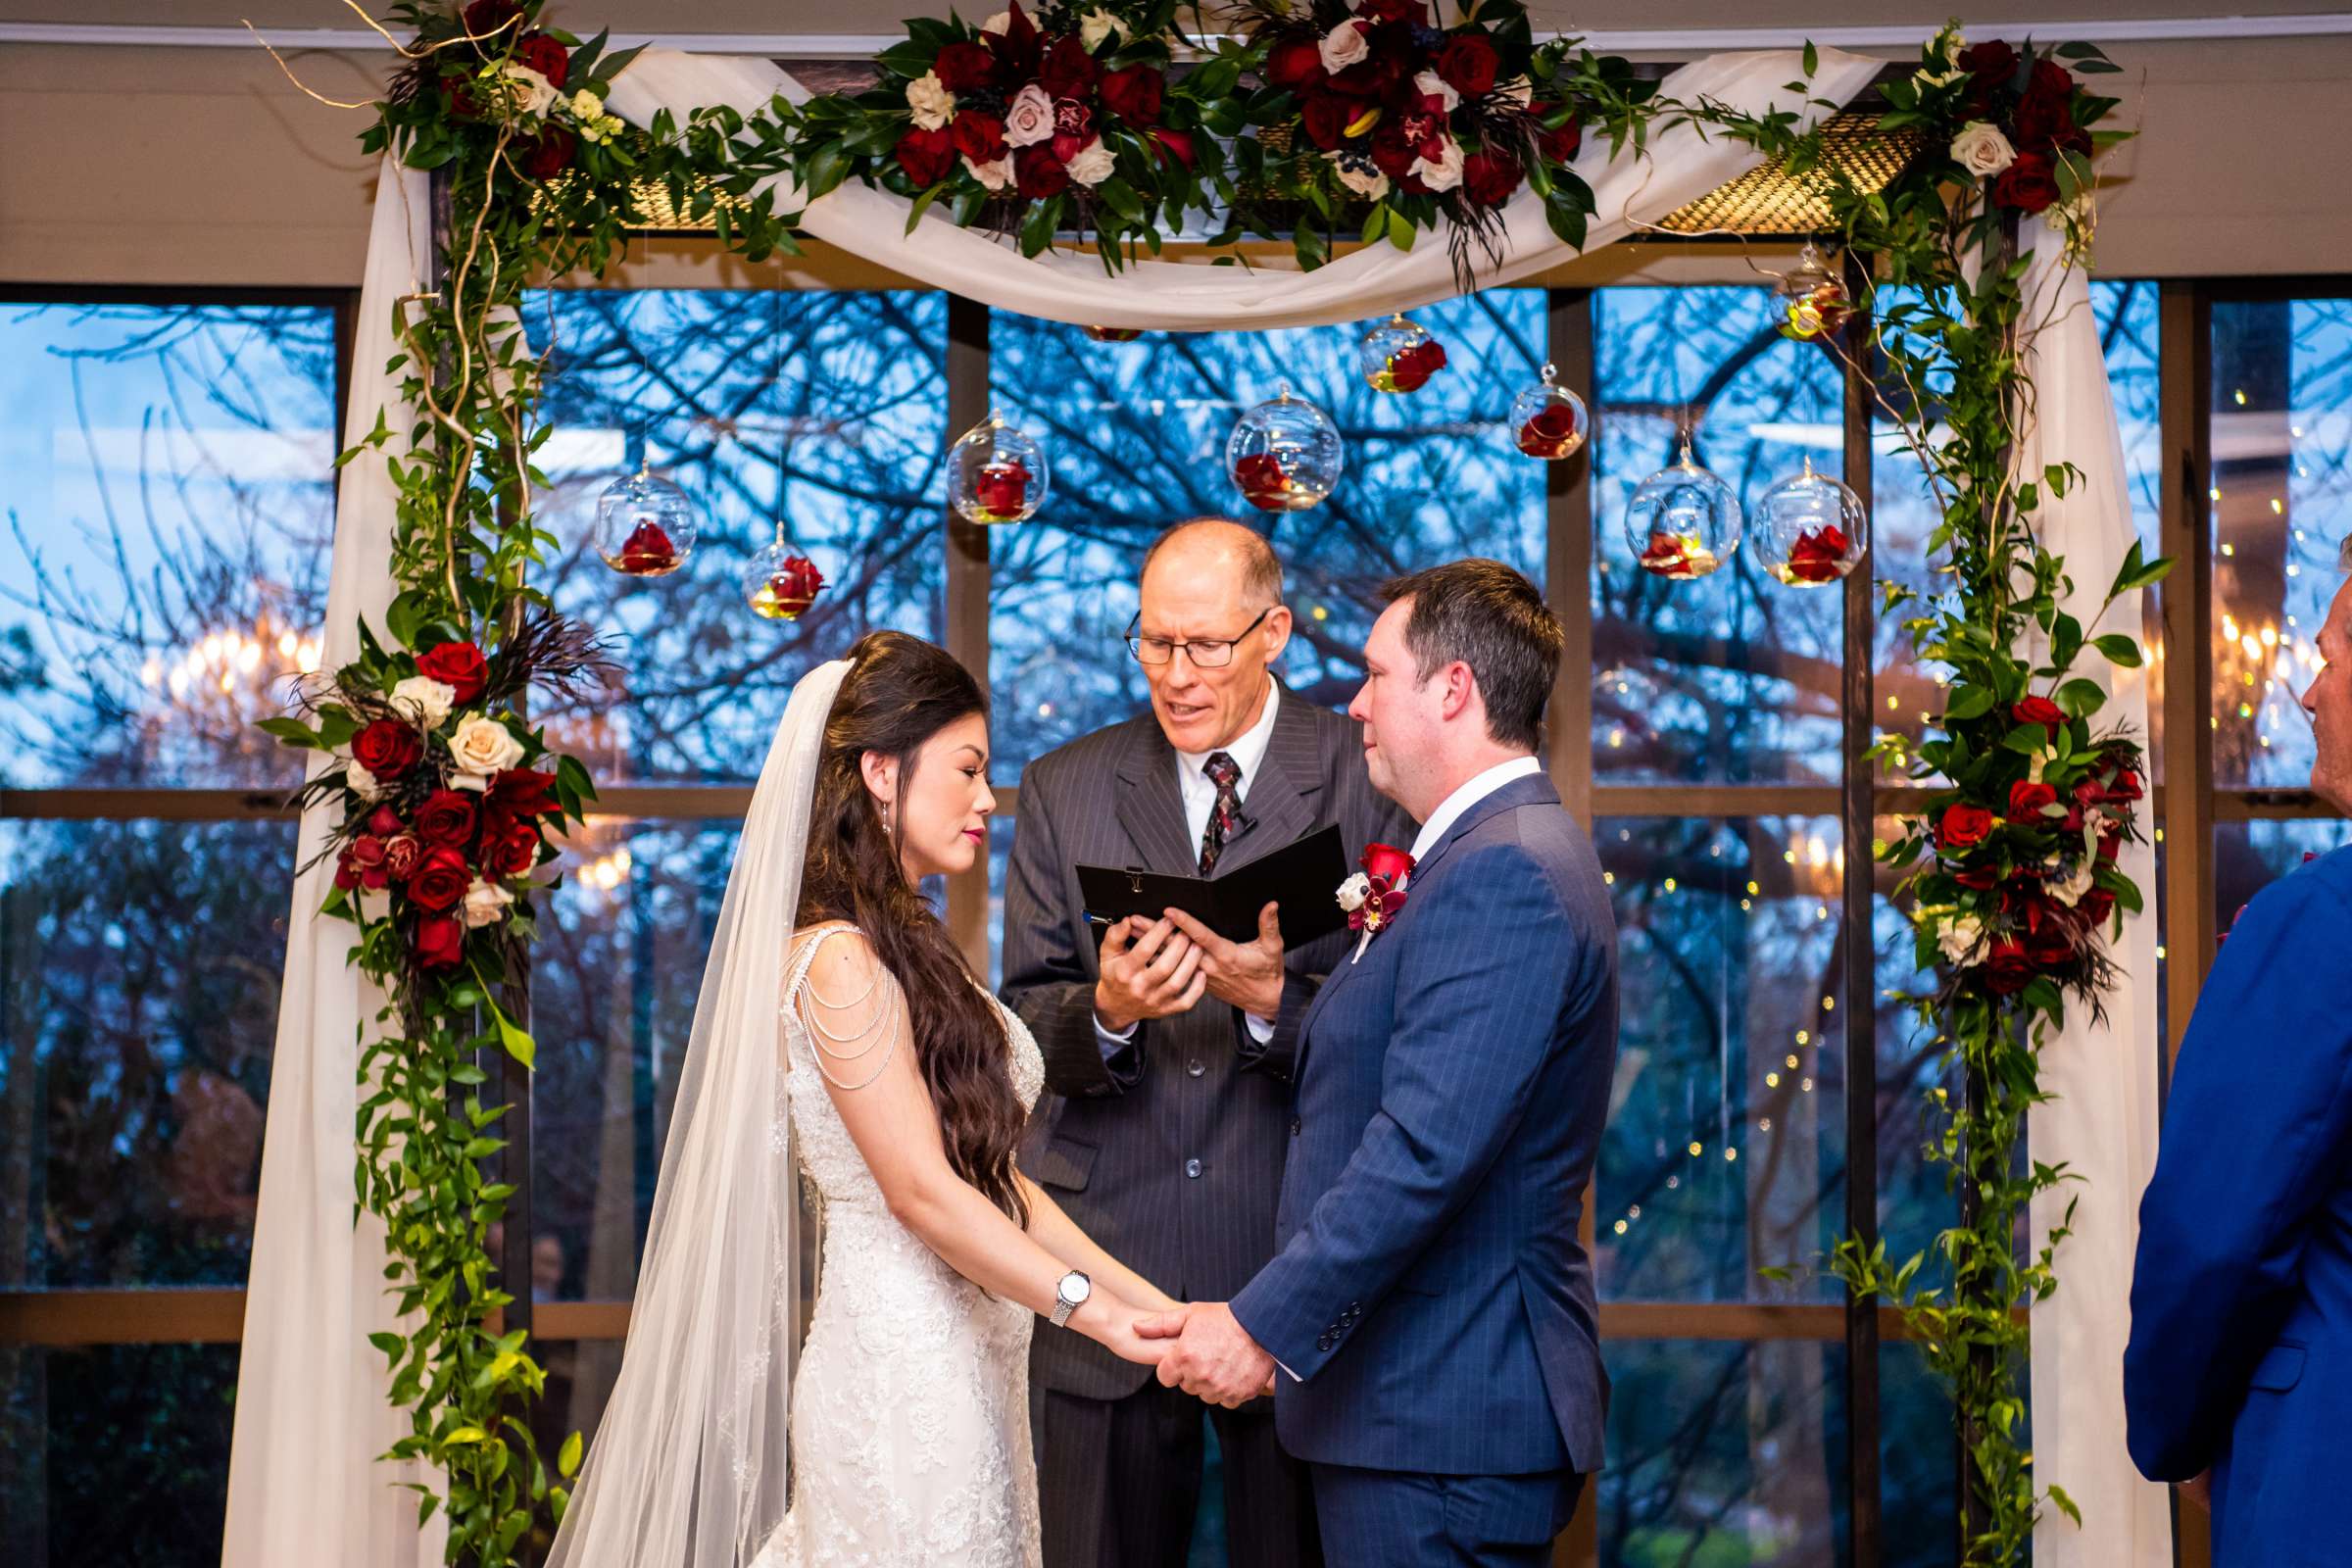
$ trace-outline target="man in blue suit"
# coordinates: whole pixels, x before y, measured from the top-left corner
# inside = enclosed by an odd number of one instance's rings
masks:
[[[1328,1559],[1350,1568],[1433,1564],[1543,1564],[1601,1454],[1606,1393],[1590,1264],[1577,1237],[1579,1210],[1604,1121],[1617,1037],[1615,930],[1596,855],[1536,760],[1542,713],[1557,673],[1562,634],[1532,582],[1501,563],[1470,559],[1396,580],[1365,647],[1367,680],[1354,702],[1373,784],[1422,823],[1398,900],[1327,981],[1300,1025],[1291,1150],[1277,1218],[1277,1255],[1228,1303],[1197,1303],[1155,1325],[1174,1345],[1159,1377],[1228,1405],[1274,1384],[1279,1442],[1308,1465]]]
[[[2344,1430],[2352,1415],[2352,847],[2311,860],[2261,892],[2235,920],[2195,1006],[2172,1081],[2155,1174],[2143,1199],[2132,1297],[2132,1328],[2124,1367],[2131,1454],[2144,1475],[2209,1492],[2217,1568],[2307,1568],[2352,1561],[2343,1510],[2352,1480]],[[2337,593],[2317,644],[2326,662],[2302,700],[2316,731],[2315,793],[2352,815],[2352,583]]]

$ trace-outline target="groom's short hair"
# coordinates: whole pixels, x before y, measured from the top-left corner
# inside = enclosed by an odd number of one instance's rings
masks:
[[[1540,745],[1543,713],[1556,680],[1564,639],[1560,624],[1532,581],[1511,566],[1490,559],[1470,558],[1393,578],[1380,589],[1384,603],[1412,600],[1403,634],[1420,679],[1457,661],[1469,666],[1486,706],[1489,734],[1497,744],[1534,750]]]

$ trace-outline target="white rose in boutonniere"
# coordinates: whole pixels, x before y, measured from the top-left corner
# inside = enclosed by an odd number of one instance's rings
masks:
[[[1360,870],[1343,882],[1337,890],[1337,902],[1344,911],[1352,913],[1362,907],[1370,891],[1369,878]]]
[[[2000,128],[1981,121],[1972,121],[1963,126],[1950,145],[1950,156],[1972,175],[1979,178],[1990,178],[2003,172],[2015,163],[2016,152]]]
[[[463,899],[463,918],[467,927],[476,928],[493,923],[503,917],[514,897],[504,886],[476,878]]]
[[[1066,171],[1073,182],[1090,187],[1098,184],[1115,172],[1115,160],[1098,136],[1076,153],[1066,164]]]
[[[1319,58],[1325,70],[1334,74],[1368,58],[1370,47],[1364,28],[1354,19],[1337,24],[1319,43]]]
[[[1444,139],[1440,160],[1433,162],[1425,157],[1415,159],[1408,172],[1419,179],[1430,192],[1441,192],[1453,189],[1460,185],[1463,176],[1464,157],[1459,143],[1449,136]]]
[[[462,772],[486,777],[514,766],[521,760],[524,749],[502,721],[478,714],[463,720],[449,739],[449,749]],[[459,787],[478,788],[482,786],[459,783]]]
[[[1007,105],[1004,121],[1004,140],[1007,145],[1018,148],[1049,140],[1054,134],[1055,117],[1054,101],[1039,84],[1032,82],[1021,89]]]
[[[1115,31],[1123,45],[1130,35],[1129,28],[1123,21],[1098,8],[1089,12],[1081,19],[1080,37],[1083,45],[1090,53],[1098,49],[1104,39]]]
[[[956,112],[956,100],[954,94],[948,91],[935,72],[926,72],[922,76],[909,82],[904,92],[912,115],[913,124],[918,128],[929,130],[946,127]]]
[[[449,714],[456,699],[455,687],[425,676],[412,676],[399,681],[388,695],[388,703],[396,711],[427,728],[436,728]]]

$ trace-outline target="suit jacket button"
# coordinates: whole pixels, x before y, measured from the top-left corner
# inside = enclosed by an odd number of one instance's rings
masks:
[[[1331,1334],[1326,1333],[1319,1337],[1317,1343],[1318,1348],[1326,1352],[1333,1348],[1336,1342]]]
[[[1303,1124],[1299,1118],[1294,1117],[1290,1124],[1290,1135],[1295,1138],[1300,1136]]]
[[[1201,1077],[1205,1070],[1204,1065],[1200,1059],[1193,1059],[1187,1061],[1186,1070],[1189,1076],[1196,1078]]]
[[[1191,1158],[1186,1161],[1184,1169],[1188,1178],[1199,1179],[1202,1172],[1201,1160],[1195,1158]]]

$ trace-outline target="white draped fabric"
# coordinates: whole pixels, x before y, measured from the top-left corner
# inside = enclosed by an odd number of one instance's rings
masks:
[[[232,1449],[223,1568],[331,1562],[342,1568],[426,1568],[442,1558],[441,1525],[416,1527],[415,1495],[397,1483],[424,1478],[376,1460],[406,1426],[387,1402],[383,1360],[365,1336],[392,1325],[383,1294],[381,1227],[353,1213],[356,1038],[378,1000],[345,961],[351,928],[315,915],[327,882],[323,867],[299,878],[294,889]],[[2067,1161],[2088,1178],[2075,1237],[2060,1254],[2065,1286],[2035,1316],[2034,1383],[2037,1474],[2082,1500],[2087,1529],[2045,1532],[2049,1563],[2154,1564],[2165,1541],[2161,1492],[2137,1485],[2122,1449],[2120,1365],[2135,1200],[2154,1158],[2153,928],[2133,921],[2122,958],[2136,990],[2115,999],[2109,1029],[2091,1032],[2078,1019],[2044,1060],[2059,1102],[2033,1122],[2034,1157]],[[813,237],[918,280],[1013,312],[1073,323],[1167,330],[1263,329],[1365,320],[1457,294],[1446,244],[1428,235],[1409,253],[1379,245],[1307,272],[1153,260],[1110,276],[1091,255],[1033,257],[931,213],[907,235],[902,199],[851,184],[808,206],[802,224]],[[2092,476],[2081,494],[2045,513],[2047,540],[2085,584],[2104,587],[2131,535],[2115,418],[2079,271],[2062,282],[2079,309],[2040,343],[2041,445]],[[391,305],[426,271],[425,180],[387,162],[379,188],[354,351],[347,438],[357,440],[384,410],[396,431],[408,423],[389,360]],[[1755,157],[1744,145],[1684,127],[1654,136],[1647,158],[1611,161],[1595,139],[1577,162],[1598,200],[1586,250],[1607,246],[1745,172]],[[329,666],[354,656],[358,615],[380,616],[390,597],[389,551],[396,497],[381,461],[364,460],[341,471],[325,650]],[[770,62],[648,50],[618,78],[609,107],[634,122],[724,103],[748,111],[806,90]],[[1786,87],[1801,74],[1792,50],[1724,55],[1682,67],[1664,81],[1666,96],[1758,112],[1785,104],[1809,123],[1823,112]],[[1523,280],[1572,258],[1525,190],[1505,208],[1503,261],[1476,266],[1482,287]],[[1865,88],[1880,62],[1823,49],[1812,93],[1841,103]],[[302,857],[317,853],[327,825],[314,811],[301,828]],[[2134,677],[2120,695],[2144,725],[2144,695]],[[2152,887],[2144,851],[2126,867]]]
[[[2147,913],[2127,917],[2114,955],[2125,978],[2106,1002],[2106,1023],[2095,1026],[2082,1006],[2070,1007],[2065,1026],[2040,1052],[2042,1086],[2057,1098],[2030,1114],[2029,1155],[2080,1177],[2038,1197],[2029,1220],[2035,1250],[2075,1202],[2072,1234],[2057,1250],[2058,1292],[2032,1308],[2031,1421],[2035,1479],[2063,1489],[2082,1512],[2081,1529],[2054,1508],[2046,1512],[2033,1540],[2035,1568],[2171,1568],[2172,1546],[2168,1489],[2140,1478],[2126,1452],[2122,1373],[2139,1198],[2154,1170],[2158,1135],[2156,923],[2154,851],[2145,843],[2125,848],[2118,864],[2150,901]],[[2118,421],[2083,270],[2063,267],[2063,239],[2043,223],[2028,220],[2027,321],[2043,321],[2028,358],[2036,396],[2035,418],[2021,441],[2022,472],[2036,476],[2049,465],[2071,461],[2083,476],[2062,499],[2044,498],[2035,515],[2044,548],[2063,558],[2076,590],[2062,606],[2092,634],[2141,631],[2143,593],[2126,595],[2095,627],[2091,622],[2136,535]],[[2097,721],[2120,725],[2144,743],[2149,735],[2146,669],[2111,669],[2092,652],[2080,672],[2102,680],[2112,694]]]
[[[442,1518],[417,1526],[417,1496],[398,1484],[437,1480],[425,1466],[381,1464],[375,1458],[408,1432],[408,1417],[388,1403],[385,1359],[366,1336],[398,1327],[385,1292],[383,1226],[356,1210],[357,1039],[381,1006],[381,994],[346,961],[356,928],[316,913],[331,886],[331,859],[294,880],[238,1380],[222,1554],[223,1568],[283,1568],[290,1564],[336,1564],[354,1568],[432,1568],[444,1559]],[[393,300],[416,290],[429,258],[428,179],[386,159],[380,178],[353,354],[345,442],[358,442],[386,409],[396,431],[408,428],[384,364],[396,353],[390,323]],[[321,667],[333,668],[359,656],[358,619],[380,626],[394,590],[389,564],[398,498],[382,461],[355,461],[340,472]],[[324,808],[313,808],[299,826],[298,865],[317,858],[331,826]]]

